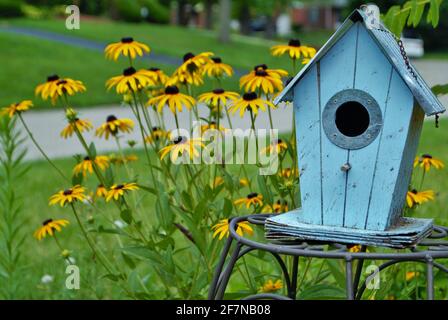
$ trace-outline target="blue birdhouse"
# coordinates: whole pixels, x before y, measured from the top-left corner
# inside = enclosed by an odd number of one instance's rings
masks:
[[[301,209],[268,219],[266,226],[268,239],[280,241],[295,239],[319,240],[398,247],[412,245],[432,230],[432,219],[413,219],[403,217],[403,211],[424,117],[445,112],[444,108],[407,58],[402,45],[379,21],[379,17],[370,6],[363,10],[355,10],[308,64],[293,78],[277,98],[276,102],[291,101],[294,107],[301,195]]]

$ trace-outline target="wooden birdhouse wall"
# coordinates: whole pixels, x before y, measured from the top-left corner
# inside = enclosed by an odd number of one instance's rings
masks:
[[[420,107],[414,104],[414,97],[408,88],[363,24],[357,22],[340,38],[328,52],[309,69],[301,80],[294,86],[294,111],[296,115],[297,141],[298,146],[302,212],[302,220],[307,223],[375,230],[384,230],[394,223],[402,211],[409,182],[424,115]],[[382,124],[376,138],[366,146],[359,148],[342,148],[331,141],[323,128],[323,112],[327,104],[334,95],[346,89],[359,89],[372,96],[381,112],[378,111]],[[351,164],[351,169],[345,173],[340,167],[347,163]]]

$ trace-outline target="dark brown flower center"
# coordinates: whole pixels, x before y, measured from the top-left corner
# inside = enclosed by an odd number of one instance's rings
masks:
[[[213,57],[212,60],[214,63],[222,63],[222,59],[219,57]]]
[[[42,224],[44,226],[48,225],[49,223],[53,222],[53,219],[49,219],[45,220]]]
[[[84,161],[89,161],[92,159],[88,156],[86,156],[85,158],[84,156]]]
[[[278,139],[276,143],[279,144],[283,143],[282,139]]]
[[[135,40],[131,37],[125,37],[121,39],[121,42],[124,43],[131,43]]]
[[[47,82],[51,82],[56,81],[60,79],[58,75],[52,75],[47,77]]]
[[[218,88],[216,89],[214,89],[213,92],[215,94],[222,94],[226,91],[224,89]]]
[[[243,95],[243,99],[246,101],[251,101],[257,99],[257,94],[254,92],[248,92]]]
[[[428,154],[424,154],[423,153],[422,158],[431,159],[433,158],[432,155]]]
[[[260,69],[264,70],[268,69],[267,65],[265,64],[259,64],[261,65],[257,65],[254,67],[254,71],[256,71]]]
[[[176,137],[173,141],[174,144],[178,144],[183,142],[187,140],[186,138],[182,136],[177,136],[179,137]]]
[[[132,67],[128,68],[123,71],[123,75],[126,76],[131,76],[135,74],[136,73],[136,69]]]
[[[263,69],[258,69],[255,71],[255,75],[258,76],[264,77],[268,75],[268,73]]]
[[[73,190],[71,189],[66,189],[68,190],[64,190],[63,195],[67,196],[72,194],[73,192]]]
[[[150,71],[154,71],[155,72],[160,71],[160,69],[156,67],[153,67],[148,69]]]
[[[62,85],[67,84],[67,81],[63,79],[61,81],[60,79],[57,83],[57,85]]]
[[[183,56],[183,61],[185,62],[195,57],[195,55],[193,53],[189,52],[187,53]]]
[[[300,47],[301,43],[300,40],[296,39],[291,39],[288,44],[289,46],[296,47]]]
[[[412,188],[411,193],[416,194],[419,192],[415,189],[413,189]]]
[[[247,199],[252,199],[257,197],[258,195],[258,193],[254,193],[256,192],[252,193],[251,193],[247,195]]]
[[[169,86],[165,88],[165,94],[172,94],[170,95],[178,94],[179,92],[179,90],[177,86]]]
[[[124,188],[124,185],[122,184],[118,185],[115,187],[115,190],[119,190]]]
[[[160,128],[158,127],[152,127],[152,131],[157,132],[155,131],[160,131]]]
[[[106,122],[112,122],[117,120],[117,118],[113,115],[109,115],[106,120]]]

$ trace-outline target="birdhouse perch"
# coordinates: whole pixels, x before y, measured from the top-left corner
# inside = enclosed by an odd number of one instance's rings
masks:
[[[300,176],[301,208],[291,212],[268,219],[266,225],[268,239],[282,241],[293,239],[302,239],[400,247],[411,245],[432,231],[432,219],[403,218],[403,210],[412,172],[412,167],[425,115],[437,115],[445,110],[407,58],[402,45],[376,18],[377,7],[369,5],[360,10],[355,10],[308,64],[294,77],[274,102],[293,101],[296,123],[298,159]]]

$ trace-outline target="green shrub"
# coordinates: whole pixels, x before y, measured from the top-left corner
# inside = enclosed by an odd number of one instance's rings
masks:
[[[137,0],[130,1],[128,0],[114,0],[113,3],[114,8],[119,19],[121,19],[128,22],[138,22],[142,21],[141,13],[140,11],[141,7],[138,2]]]
[[[23,2],[16,0],[0,0],[0,17],[19,17],[23,15],[22,8],[21,9],[22,3]]]
[[[169,14],[170,16],[169,10],[170,9],[165,6],[164,6],[157,0],[140,0],[140,3],[142,7],[146,7],[148,10],[149,14],[146,20],[150,22],[165,24],[169,22]]]

